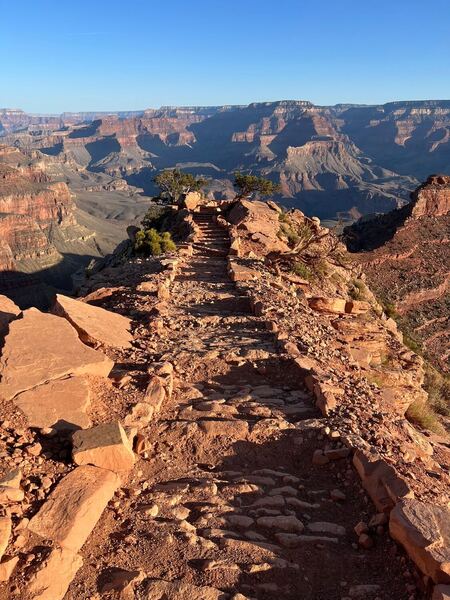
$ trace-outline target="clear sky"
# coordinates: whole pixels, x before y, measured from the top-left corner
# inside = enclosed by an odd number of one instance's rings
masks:
[[[240,0],[15,0],[0,0],[0,107],[18,107],[30,112],[55,112],[85,110],[127,110],[166,105],[197,105],[236,104],[279,99],[306,99],[318,104],[332,104],[340,102],[371,103],[410,99],[450,99],[450,0]]]

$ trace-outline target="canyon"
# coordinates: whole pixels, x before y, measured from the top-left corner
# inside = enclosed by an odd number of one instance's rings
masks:
[[[411,196],[411,202],[400,209],[371,219],[358,222],[345,230],[347,245],[362,266],[372,289],[395,312],[402,327],[420,346],[437,368],[448,372],[450,368],[450,331],[449,324],[450,288],[450,176],[430,176]]]
[[[119,599],[124,600],[299,600],[376,600],[447,600],[450,594],[449,476],[450,450],[444,428],[436,434],[407,416],[412,405],[426,402],[424,360],[403,344],[402,334],[364,281],[364,272],[333,231],[297,210],[285,211],[273,201],[216,202],[199,197],[195,208],[172,207],[171,230],[177,250],[160,256],[131,255],[92,274],[80,288],[77,299],[58,294],[48,314],[34,308],[23,310],[0,295],[2,336],[0,360],[0,599],[49,600]],[[416,212],[441,211],[438,192],[447,182],[438,177],[417,192]],[[309,243],[296,255],[287,228],[308,232]],[[354,287],[364,289],[363,297],[354,298]]]
[[[450,170],[450,107],[447,101],[402,102],[376,106],[338,105],[326,107],[314,105],[307,100],[254,103],[247,106],[167,107],[137,111],[63,113],[59,115],[31,115],[16,109],[0,109],[0,128],[3,208],[2,213],[2,286],[22,306],[34,304],[43,307],[55,288],[69,290],[82,278],[82,270],[94,260],[110,254],[124,240],[127,226],[139,224],[152,196],[157,193],[153,178],[162,168],[179,168],[207,178],[206,195],[211,199],[232,199],[234,171],[241,170],[269,178],[280,184],[280,192],[275,198],[285,206],[299,208],[306,214],[319,216],[329,227],[349,223],[363,216],[388,212],[406,204],[410,194],[429,173]],[[67,214],[35,218],[33,205],[49,205],[60,194]],[[12,175],[2,171],[13,168],[20,171],[20,194],[13,200],[10,183]]]
[[[211,198],[231,198],[233,171],[244,170],[271,178],[282,184],[278,200],[324,219],[353,220],[364,214],[386,212],[407,203],[409,193],[430,174],[450,170],[450,101],[399,102],[376,106],[340,105],[316,106],[305,100],[255,103],[245,106],[188,107],[165,107],[132,113],[85,113],[43,117],[34,117],[18,111],[0,113],[5,143],[22,147],[36,149],[65,163],[92,173],[100,173],[124,179],[128,184],[142,188],[148,196],[154,194],[153,174],[161,169],[178,167],[209,178],[208,192]]]

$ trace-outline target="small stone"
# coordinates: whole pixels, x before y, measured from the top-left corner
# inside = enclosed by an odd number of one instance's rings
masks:
[[[346,496],[341,490],[337,489],[333,489],[330,493],[330,496],[332,500],[338,501],[342,501],[346,500]]]
[[[354,530],[357,536],[359,536],[363,534],[367,534],[369,531],[368,524],[362,521],[361,520],[354,528]]]
[[[324,454],[322,450],[319,449],[314,452],[312,460],[312,464],[321,466],[326,464],[329,463],[330,459],[326,456]]]
[[[363,533],[359,536],[358,540],[358,544],[362,547],[368,549],[372,547],[373,547],[374,543],[372,538],[367,534]]]

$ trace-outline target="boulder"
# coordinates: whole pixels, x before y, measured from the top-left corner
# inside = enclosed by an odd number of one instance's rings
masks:
[[[414,494],[406,482],[397,472],[394,467],[385,462],[377,453],[365,451],[358,449],[355,453],[353,459],[353,463],[361,479],[363,486],[380,512],[389,512],[396,503],[404,498],[413,498]]]
[[[24,311],[22,318],[11,322],[0,361],[0,395],[7,399],[11,399],[18,394],[47,382],[71,375],[94,375],[106,377],[115,363],[102,353],[86,346],[79,340],[76,330],[65,320],[55,315],[43,313],[34,308]]]
[[[70,584],[83,563],[82,557],[68,549],[54,548],[50,552],[42,562],[32,569],[28,576],[28,582],[24,591],[26,597],[35,600],[63,600]]]
[[[38,512],[31,520],[28,525],[29,530],[45,539],[58,543],[62,548],[77,552],[81,548],[93,529],[107,504],[111,499],[120,484],[120,479],[118,475],[109,470],[91,466],[80,466],[66,476],[62,480],[52,492]]]
[[[92,424],[86,412],[90,404],[90,398],[91,394],[88,382],[86,377],[76,376],[49,382],[15,396],[14,402],[26,415],[30,427],[43,428],[52,428],[58,430],[68,430],[88,427]]]
[[[339,298],[312,297],[308,301],[310,308],[318,312],[337,314],[346,314],[346,305],[347,303],[345,299]]]
[[[195,210],[202,202],[202,195],[198,192],[193,191],[195,192],[189,192],[184,196],[183,201],[184,206],[187,210],[191,211],[195,211]]]
[[[391,536],[403,546],[411,558],[423,573],[431,578],[435,583],[450,584],[450,508],[420,501],[416,499],[405,499],[397,504],[390,514],[389,528]]]
[[[135,457],[132,447],[124,430],[119,422],[101,424],[89,429],[83,429],[75,432],[72,437],[73,441],[73,449],[72,454],[74,462],[79,465],[92,465],[113,471],[117,473],[129,471],[133,466],[135,461]]]
[[[0,295],[0,338],[6,332],[8,324],[14,319],[20,315],[21,310],[14,302],[4,295]]]
[[[67,319],[78,332],[81,340],[86,343],[93,345],[100,344],[111,347],[118,348],[129,348],[133,339],[130,332],[131,324],[130,320],[123,316],[96,306],[93,306],[81,301],[63,295],[57,294],[55,303],[52,309],[52,312]]]

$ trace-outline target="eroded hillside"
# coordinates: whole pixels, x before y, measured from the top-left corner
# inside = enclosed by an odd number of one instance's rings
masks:
[[[449,312],[450,248],[450,178],[445,176],[432,176],[413,193],[410,204],[401,209],[368,221],[355,224],[345,232],[349,248],[358,252],[355,256],[363,267],[371,287],[397,315],[403,327],[421,347],[423,351],[437,367],[445,371],[449,371],[450,345]]]
[[[449,448],[445,439],[414,428],[403,416],[410,402],[424,400],[422,359],[404,346],[394,321],[387,318],[333,234],[297,211],[285,213],[274,203],[244,202],[178,211],[176,234],[184,233],[176,254],[159,258],[137,258],[102,270],[87,281],[79,300],[59,296],[51,314],[19,310],[4,298],[2,309],[5,337],[0,361],[2,409],[1,437],[0,524],[0,597],[48,600],[98,598],[197,600],[293,599],[330,600],[348,598],[415,600],[449,595]],[[355,299],[354,289],[364,290],[364,298]]]

